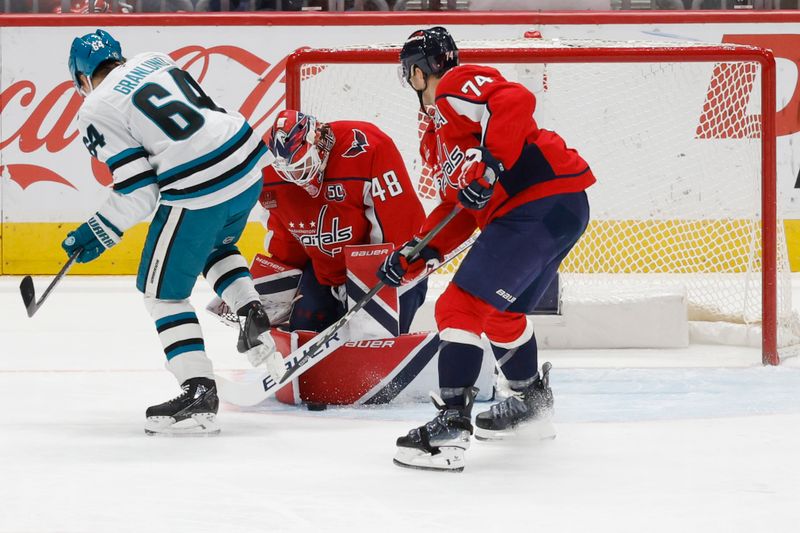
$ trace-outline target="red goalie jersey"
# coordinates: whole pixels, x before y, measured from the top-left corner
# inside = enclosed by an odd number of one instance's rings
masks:
[[[335,139],[324,173],[321,190],[318,196],[312,197],[303,188],[283,180],[271,166],[264,169],[264,187],[259,201],[267,213],[266,225],[268,230],[266,249],[276,260],[301,269],[310,260],[320,284],[334,286],[344,284],[346,276],[343,248],[348,245],[390,243],[399,246],[413,237],[425,219],[424,211],[409,178],[400,154],[393,141],[377,127],[367,122],[351,121],[337,121],[329,124]]]
[[[563,139],[555,132],[539,128],[533,118],[536,102],[535,96],[523,85],[505,80],[498,70],[486,66],[462,65],[453,68],[444,74],[437,88],[433,118],[436,134],[436,161],[430,163],[441,168],[440,195],[443,201],[431,214],[422,231],[423,235],[446,215],[458,201],[457,194],[461,186],[458,181],[466,149],[484,145],[506,170],[499,179],[488,205],[480,211],[464,211],[433,241],[433,246],[443,255],[466,239],[476,227],[483,228],[492,220],[505,214],[522,204],[552,195],[583,191],[596,181],[588,165],[574,149],[567,147]],[[432,153],[429,134],[423,137],[422,157]]]

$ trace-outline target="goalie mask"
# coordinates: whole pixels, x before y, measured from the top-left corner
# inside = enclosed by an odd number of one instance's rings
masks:
[[[310,196],[315,197],[319,195],[324,172],[334,141],[333,135],[328,125],[319,123],[315,117],[291,110],[285,110],[280,112],[268,136],[268,146],[275,158],[272,166],[281,178],[304,188]]]

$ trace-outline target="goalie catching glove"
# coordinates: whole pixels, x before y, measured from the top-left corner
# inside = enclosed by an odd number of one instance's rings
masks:
[[[413,257],[409,257],[410,252],[420,240],[415,237],[390,255],[383,263],[377,273],[377,277],[387,285],[396,287],[409,282],[421,274],[434,271],[441,265],[442,257],[434,248],[426,246]]]
[[[462,187],[458,194],[459,200],[464,207],[474,210],[484,209],[492,196],[495,183],[504,169],[503,164],[493,156],[486,147],[480,147],[467,149],[459,178],[459,183]]]

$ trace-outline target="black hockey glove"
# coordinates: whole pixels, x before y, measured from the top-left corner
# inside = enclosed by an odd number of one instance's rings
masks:
[[[463,164],[459,181],[463,185],[458,194],[459,200],[464,207],[474,210],[484,209],[492,196],[495,183],[504,169],[503,164],[492,156],[488,149],[481,147],[466,149],[465,160]]]
[[[418,254],[411,258],[407,257],[413,247],[420,241],[415,237],[400,248],[391,253],[376,273],[377,277],[387,285],[397,287],[414,279],[424,271],[433,271],[441,264],[442,259],[440,254],[435,249],[425,246]]]

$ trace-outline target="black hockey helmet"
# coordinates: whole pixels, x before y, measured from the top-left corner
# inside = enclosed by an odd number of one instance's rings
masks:
[[[400,53],[400,57],[403,80],[408,81],[414,65],[418,67],[427,75],[440,76],[450,69],[459,64],[458,49],[454,40],[444,27],[438,26],[428,29],[417,30],[408,37]]]

